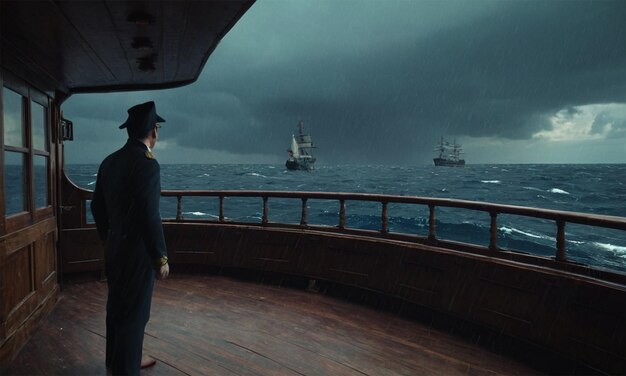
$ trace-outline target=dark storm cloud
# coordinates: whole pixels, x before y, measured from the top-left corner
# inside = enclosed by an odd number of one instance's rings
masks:
[[[283,153],[299,120],[303,119],[328,163],[359,162],[396,163],[430,156],[433,142],[441,136],[491,137],[524,140],[541,130],[550,129],[549,116],[564,109],[573,116],[577,106],[599,103],[626,103],[626,1],[514,1],[441,2],[407,1],[276,2],[264,1],[255,4],[224,40],[209,60],[199,82],[186,88],[152,93],[161,111],[176,128],[170,134],[171,140],[183,147],[263,154]],[[91,116],[111,119],[111,112],[93,107]],[[128,101],[120,101],[114,107],[126,109]],[[620,129],[618,118],[614,130]]]

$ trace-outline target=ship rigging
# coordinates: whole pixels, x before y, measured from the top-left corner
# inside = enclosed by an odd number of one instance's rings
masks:
[[[289,158],[286,162],[286,168],[289,170],[303,170],[308,171],[313,170],[316,159],[312,154],[312,150],[314,148],[310,135],[304,133],[304,124],[301,120],[298,125],[298,136],[292,134],[291,148],[287,150],[289,154]]]
[[[456,138],[452,144],[446,141],[441,137],[440,141],[435,147],[434,151],[439,153],[438,156],[433,159],[435,166],[460,167],[465,166],[465,160],[461,159],[460,155],[464,153],[461,147],[462,145],[456,143]]]

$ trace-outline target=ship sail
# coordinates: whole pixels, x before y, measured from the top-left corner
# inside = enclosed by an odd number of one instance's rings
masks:
[[[295,158],[301,157],[300,156],[299,147],[294,135],[292,135],[292,140],[291,147],[290,152],[291,150],[291,156]]]
[[[304,133],[304,124],[301,120],[298,125],[298,135],[293,135],[292,133],[291,148],[288,150],[289,154],[289,158],[286,163],[287,170],[313,170],[316,159],[312,154],[312,149],[314,148],[311,136]]]

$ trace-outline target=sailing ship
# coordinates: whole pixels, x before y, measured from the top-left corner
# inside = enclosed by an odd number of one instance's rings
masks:
[[[304,133],[304,124],[301,120],[298,125],[298,136],[292,134],[291,148],[287,150],[289,154],[289,158],[286,162],[286,168],[289,170],[304,170],[308,171],[313,170],[316,159],[312,154],[312,150],[314,147],[310,135]]]
[[[443,139],[443,137],[441,137],[440,142],[436,146],[434,150],[440,154],[433,159],[435,166],[461,167],[465,166],[465,160],[460,158],[460,156],[463,152],[461,145],[456,143],[456,140],[451,144]]]

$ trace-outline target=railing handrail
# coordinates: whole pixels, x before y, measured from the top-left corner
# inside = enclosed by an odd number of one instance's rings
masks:
[[[626,217],[591,214],[567,211],[482,202],[456,199],[378,194],[360,193],[332,192],[286,191],[240,190],[162,190],[161,195],[165,197],[201,196],[206,197],[241,197],[319,199],[324,199],[342,201],[367,201],[385,203],[419,204],[428,206],[461,208],[486,212],[492,214],[511,214],[593,226],[622,230],[626,230]]]
[[[322,230],[325,226],[309,225],[307,215],[307,200],[318,199],[338,201],[339,216],[337,226],[333,229],[328,226],[328,231],[344,233],[376,233],[369,230],[350,229],[346,224],[346,201],[362,201],[377,202],[381,204],[379,235],[390,238],[400,236],[412,236],[409,234],[389,233],[388,203],[424,205],[428,207],[428,234],[423,239],[430,244],[452,244],[448,241],[441,242],[436,233],[436,207],[445,207],[474,210],[490,215],[489,244],[486,248],[473,244],[465,245],[485,249],[494,256],[505,250],[498,248],[498,215],[509,214],[554,221],[556,225],[556,251],[553,260],[562,263],[569,263],[566,256],[566,240],[565,228],[567,223],[572,223],[626,231],[626,217],[582,213],[568,211],[464,200],[456,199],[364,193],[331,192],[287,191],[246,190],[162,190],[161,197],[177,197],[177,210],[175,218],[166,220],[180,222],[189,222],[206,221],[197,219],[187,220],[183,218],[183,197],[219,197],[219,215],[217,223],[240,223],[227,220],[224,211],[224,200],[228,197],[257,197],[262,199],[262,218],[258,225],[275,227],[277,226],[306,228]],[[296,224],[271,222],[269,215],[269,198],[302,199],[300,224]],[[79,187],[78,197],[83,200],[91,199],[93,192]],[[246,225],[250,222],[240,222]]]

